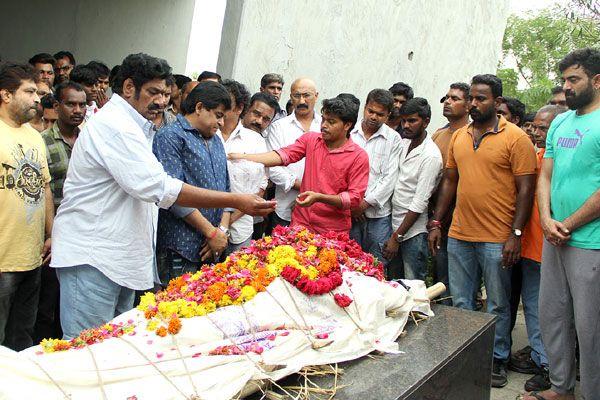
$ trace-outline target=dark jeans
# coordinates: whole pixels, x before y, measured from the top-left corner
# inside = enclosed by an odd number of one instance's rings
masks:
[[[37,316],[34,329],[34,342],[39,342],[45,338],[62,338],[62,333],[59,309],[60,287],[56,273],[56,269],[44,265],[41,269],[41,283]]]
[[[0,344],[16,351],[20,351],[33,345],[33,334],[37,311],[40,290],[41,274],[41,268],[37,268],[33,270],[24,272],[2,272],[0,275]]]
[[[448,274],[448,261],[447,244],[448,238],[447,233],[443,233],[441,242],[440,247],[437,251],[436,255],[434,258],[434,283],[441,282],[446,286],[447,290],[441,296],[442,298],[450,296]],[[442,301],[439,303],[446,305],[452,305],[452,301],[448,297],[448,299]]]
[[[283,219],[278,216],[274,211],[271,215],[272,215],[272,229],[279,225],[285,227],[290,226],[291,222]]]

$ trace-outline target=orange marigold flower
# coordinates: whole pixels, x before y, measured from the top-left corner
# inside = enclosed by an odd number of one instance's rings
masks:
[[[168,332],[173,335],[178,333],[181,329],[182,325],[180,320],[175,314],[170,320],[168,326]]]
[[[154,317],[157,313],[157,309],[155,308],[150,308],[145,310],[144,315],[146,319],[150,319]]]
[[[163,325],[156,330],[156,334],[161,337],[165,337],[167,334],[167,330]]]
[[[224,295],[227,288],[227,287],[226,283],[222,282],[216,282],[207,288],[206,293],[206,294],[212,301],[216,302],[220,301],[223,296]]]

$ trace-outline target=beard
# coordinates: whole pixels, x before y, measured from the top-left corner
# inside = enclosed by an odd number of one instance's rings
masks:
[[[492,106],[487,112],[483,113],[476,109],[475,108],[471,109],[469,113],[473,121],[478,122],[482,122],[490,120],[494,115],[496,112],[494,108]]]
[[[590,81],[587,87],[582,91],[578,94],[570,89],[565,92],[565,96],[567,105],[571,110],[575,110],[580,109],[588,105],[593,101],[594,95],[594,90],[592,85]]]
[[[400,108],[398,107],[393,107],[391,112],[389,116],[389,119],[392,120],[397,120],[400,116]]]

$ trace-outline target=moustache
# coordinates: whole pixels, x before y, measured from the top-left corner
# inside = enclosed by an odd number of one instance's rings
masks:
[[[151,111],[159,111],[163,109],[163,107],[157,104],[152,104],[148,106],[148,110]]]
[[[261,128],[262,128],[260,124],[254,123],[255,124],[251,124],[251,126],[256,128],[257,130],[261,130]]]
[[[566,98],[567,97],[575,97],[576,95],[576,94],[573,90],[569,89],[564,92]]]
[[[300,104],[296,106],[296,109],[308,109],[308,105],[304,104]]]

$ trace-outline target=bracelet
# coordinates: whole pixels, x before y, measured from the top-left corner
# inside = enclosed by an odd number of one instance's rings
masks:
[[[211,234],[208,238],[210,239],[208,240],[211,240],[215,238],[218,232],[218,228],[214,228],[213,232]]]
[[[428,222],[427,227],[428,230],[434,228],[441,228],[442,226],[442,225],[441,221],[440,221],[433,219]]]

